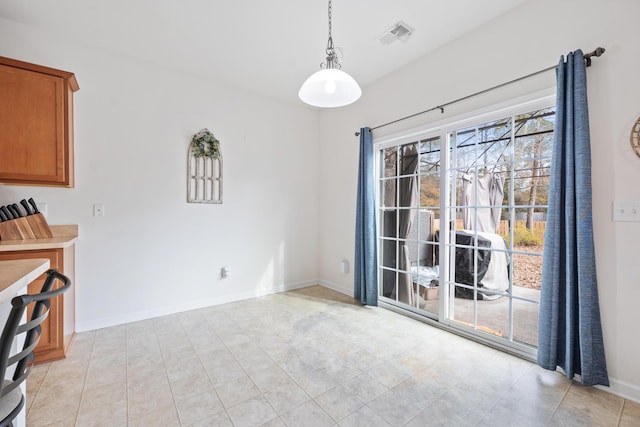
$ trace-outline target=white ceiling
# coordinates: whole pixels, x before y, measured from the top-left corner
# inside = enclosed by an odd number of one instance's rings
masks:
[[[217,81],[297,103],[297,91],[304,80],[324,61],[328,29],[327,0],[91,0],[0,0],[0,17],[36,27],[94,46],[136,57],[191,73],[209,76]],[[333,4],[333,40],[343,53],[342,69],[352,75],[363,87],[384,75],[401,67],[517,6],[527,0],[335,0]],[[414,35],[405,43],[397,41],[386,47],[376,39],[400,20],[415,28]]]

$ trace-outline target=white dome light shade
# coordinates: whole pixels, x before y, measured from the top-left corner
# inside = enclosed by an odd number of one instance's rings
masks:
[[[338,69],[331,68],[329,69],[323,69],[311,75],[303,84],[298,94],[299,98],[304,102],[312,106],[328,108],[344,106],[352,103],[359,99],[362,93],[361,89],[356,81],[348,74]]]

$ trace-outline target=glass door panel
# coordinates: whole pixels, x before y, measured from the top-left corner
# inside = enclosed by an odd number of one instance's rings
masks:
[[[542,245],[545,221],[554,109],[548,108],[456,130],[448,133],[449,164],[447,176],[449,183],[446,204],[451,232],[442,243],[449,253],[446,284],[448,288],[444,321],[497,341],[503,340],[507,346],[534,349],[537,344],[538,311],[541,276]]]
[[[380,178],[379,192],[380,198],[379,221],[380,277],[379,295],[385,301],[428,315],[437,315],[439,308],[439,272],[437,262],[435,258],[437,243],[434,238],[435,224],[439,219],[440,195],[440,137],[419,140],[380,150]]]

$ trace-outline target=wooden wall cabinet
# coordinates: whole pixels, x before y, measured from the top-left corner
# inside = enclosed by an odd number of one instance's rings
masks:
[[[42,325],[42,334],[38,345],[35,350],[35,363],[41,363],[64,358],[73,337],[75,329],[75,279],[74,275],[75,269],[74,261],[75,257],[75,245],[64,248],[11,251],[0,252],[0,260],[13,260],[22,259],[45,258],[50,260],[50,268],[56,269],[70,278],[73,284],[67,292],[52,299],[49,315]],[[28,285],[28,293],[39,293],[42,287],[45,279],[45,273]],[[30,307],[27,315],[31,316]]]
[[[0,160],[0,182],[11,184],[74,187],[73,158],[73,93],[79,88],[73,73],[37,65],[0,56]]]

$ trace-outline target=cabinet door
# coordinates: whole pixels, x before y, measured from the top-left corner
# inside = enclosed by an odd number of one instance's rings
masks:
[[[36,363],[63,358],[64,354],[63,331],[63,295],[59,295],[51,300],[50,313],[43,323],[40,340],[35,352],[35,357]],[[12,252],[0,252],[0,260],[10,260],[25,259],[44,258],[50,260],[50,268],[61,270],[63,263],[63,253],[61,249],[51,249],[47,250],[28,251]],[[28,294],[37,293],[41,291],[46,275],[44,274],[28,285]],[[28,308],[27,317],[31,316],[32,307]]]
[[[0,157],[2,161],[0,168],[0,181],[5,182],[63,185],[69,185],[69,163],[67,149],[68,136],[65,88],[65,80],[60,77],[4,65],[0,65],[0,139]]]

